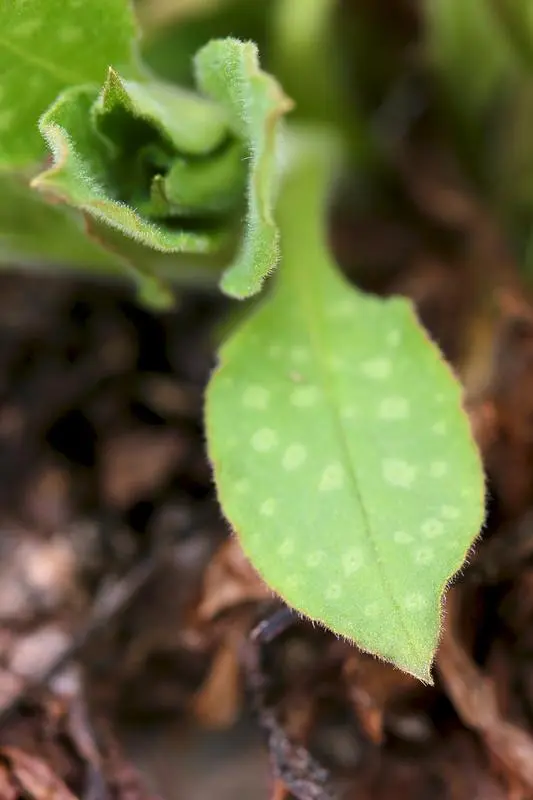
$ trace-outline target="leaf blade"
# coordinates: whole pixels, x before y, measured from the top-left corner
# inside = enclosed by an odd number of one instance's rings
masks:
[[[45,147],[36,125],[39,116],[63,89],[71,85],[102,81],[111,63],[131,75],[139,74],[133,51],[136,35],[136,27],[130,3],[125,0],[34,0],[24,3],[19,0],[5,0],[0,5],[0,65],[1,85],[0,116],[0,168],[17,168],[25,166],[44,157]],[[98,37],[91,33],[97,27]]]
[[[221,363],[208,388],[206,412],[209,451],[223,510],[239,536],[243,548],[267,583],[295,608],[366,649],[428,682],[433,653],[438,642],[442,596],[448,581],[462,563],[483,519],[483,475],[467,418],[461,408],[461,388],[421,328],[406,299],[382,301],[357,292],[334,270],[323,244],[316,184],[308,183],[317,163],[314,157],[284,191],[279,214],[282,230],[282,262],[274,294],[221,350]]]

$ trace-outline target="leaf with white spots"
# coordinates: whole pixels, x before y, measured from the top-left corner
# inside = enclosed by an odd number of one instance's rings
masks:
[[[241,540],[242,547],[265,581],[291,606],[369,651],[428,682],[439,633],[443,593],[450,579],[460,567],[482,524],[484,507],[484,478],[457,381],[420,325],[408,301],[399,298],[380,300],[353,289],[334,267],[325,244],[323,203],[331,170],[332,142],[299,140],[298,155],[282,189],[278,211],[281,233],[282,262],[272,293],[223,347],[207,396],[208,446],[222,509]]]
[[[39,117],[60,92],[71,85],[95,82],[101,85],[110,64],[133,76],[139,73],[133,57],[133,46],[136,33],[130,0],[1,0],[0,5],[0,168],[18,168],[37,161],[45,156],[46,149],[37,127]]]

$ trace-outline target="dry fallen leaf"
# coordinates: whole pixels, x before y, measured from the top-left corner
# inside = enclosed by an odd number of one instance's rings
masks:
[[[137,430],[117,435],[107,443],[103,453],[102,478],[104,496],[109,505],[116,508],[125,508],[145,494],[152,492],[168,478],[179,461],[184,457],[187,447],[182,437],[168,429],[162,430]]]
[[[0,750],[0,756],[8,765],[13,778],[13,782],[20,790],[18,796],[31,798],[31,800],[77,800],[64,783],[51,770],[47,763],[16,748],[5,747]]]
[[[271,591],[264,583],[246,558],[236,538],[231,538],[222,544],[212,559],[205,575],[203,596],[198,608],[198,615],[202,621],[209,621],[221,613],[246,603],[258,602],[272,599],[273,595]]]

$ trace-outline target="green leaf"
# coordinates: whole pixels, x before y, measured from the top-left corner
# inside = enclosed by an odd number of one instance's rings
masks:
[[[126,240],[118,231],[95,224],[90,236],[87,235],[87,223],[76,211],[62,205],[46,203],[40,195],[29,188],[27,177],[0,171],[0,267],[21,267],[54,272],[78,270],[88,274],[112,276],[118,280],[129,274],[140,282],[140,288],[145,298],[153,291],[155,281],[160,295],[171,284],[207,287],[212,292],[219,280],[221,269],[231,256],[231,251],[209,255],[167,254],[144,247],[132,240]]]
[[[136,206],[149,199],[153,180],[142,158],[150,146],[164,153],[178,141],[183,147],[190,143],[196,157],[205,147],[218,148],[223,141],[226,132],[215,109],[211,113],[191,115],[191,130],[201,132],[198,143],[174,121],[179,117],[179,98],[171,87],[156,86],[153,93],[143,86],[130,82],[121,84],[117,75],[111,70],[101,96],[94,87],[78,87],[65,91],[41,119],[40,128],[53,154],[54,164],[34,179],[33,186],[111,226],[143,244],[163,252],[206,253],[220,246],[220,232],[164,225],[138,213]],[[187,96],[184,105],[185,112],[189,112],[192,101],[203,107],[203,101]]]
[[[45,147],[36,125],[39,116],[62,90],[72,85],[94,82],[101,83],[109,66],[113,65],[132,77],[139,73],[134,61],[132,47],[136,34],[133,14],[128,0],[3,0],[0,4],[0,73],[2,77],[0,88],[0,168],[24,166],[45,157]]]
[[[218,214],[232,211],[242,200],[241,177],[245,176],[243,153],[240,143],[234,142],[225,148],[224,152],[218,159],[204,162],[199,161],[175,160],[170,169],[166,181],[157,179],[152,189],[162,192],[169,209],[181,214]]]
[[[143,83],[123,80],[114,69],[110,69],[103,89],[92,109],[97,129],[109,140],[110,146],[120,151],[128,142],[127,137],[131,137],[131,125],[143,121],[146,125],[146,136],[153,127],[152,136],[158,133],[162,149],[166,144],[173,150],[193,156],[206,156],[222,145],[228,133],[225,115],[214,105],[189,92],[181,90],[169,84],[155,82]],[[142,143],[135,140],[135,145]]]
[[[278,118],[290,105],[273,79],[259,70],[255,46],[231,40],[210,43],[198,56],[199,79],[208,99],[160,82],[141,83],[124,80],[111,68],[101,92],[93,84],[66,89],[42,116],[39,127],[53,154],[53,164],[35,178],[32,185],[59,201],[72,206],[149,248],[168,253],[208,253],[220,250],[234,234],[243,214],[246,220],[243,246],[223,285],[227,292],[245,297],[258,291],[266,274],[274,268],[278,257],[277,232],[272,213],[279,167],[277,160]]]
[[[2,198],[0,205],[0,263],[11,266],[28,264],[57,271],[61,267],[69,269],[81,268],[97,273],[122,273],[112,255],[86,237],[82,223],[70,209],[47,203],[28,187],[26,180],[20,176],[5,172],[0,174],[0,194]]]
[[[355,290],[335,269],[325,244],[323,208],[335,150],[330,140],[318,137],[316,141],[297,140],[298,159],[284,182],[278,211],[281,233],[282,261],[273,292],[221,349],[219,365],[208,388],[206,414],[209,452],[222,508],[236,532],[246,554],[267,583],[294,608],[368,650],[427,682],[439,634],[443,592],[451,577],[461,566],[483,520],[484,478],[467,417],[462,408],[460,386],[419,323],[407,299],[381,300]]]
[[[274,269],[278,259],[278,231],[273,215],[280,169],[280,152],[279,121],[284,114],[291,110],[292,104],[275,80],[260,69],[257,48],[252,42],[244,43],[233,39],[213,40],[197,54],[195,65],[198,85],[205,94],[222,105],[227,110],[229,123],[238,137],[245,142],[250,160],[248,183],[248,210],[245,235],[241,252],[224,276],[220,287],[227,295],[242,299],[259,293],[266,276]]]

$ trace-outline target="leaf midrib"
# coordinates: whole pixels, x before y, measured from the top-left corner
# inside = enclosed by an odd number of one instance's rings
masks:
[[[300,265],[295,269],[293,265],[284,272],[289,272],[295,276],[291,281],[294,296],[301,309],[308,328],[311,349],[315,357],[322,386],[321,389],[331,416],[342,456],[345,463],[352,488],[361,508],[365,533],[374,555],[383,589],[390,602],[399,623],[398,627],[402,631],[417,663],[425,660],[408,628],[404,623],[402,614],[390,583],[387,578],[386,571],[367,512],[347,441],[348,436],[337,408],[334,395],[328,388],[336,383],[334,372],[329,366],[321,343],[330,338],[326,334],[328,326],[324,316],[324,308],[322,303],[315,299],[321,296],[317,290],[315,268],[305,261],[305,270],[300,271]],[[331,273],[328,279],[335,280],[334,268],[326,263],[327,256],[325,246],[323,256],[318,256],[317,260],[324,260],[323,269]],[[351,286],[346,285],[347,291],[355,291]],[[300,263],[304,259],[291,259]]]

